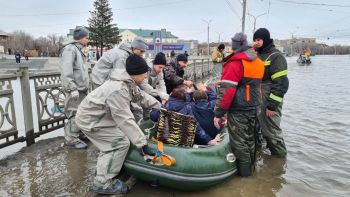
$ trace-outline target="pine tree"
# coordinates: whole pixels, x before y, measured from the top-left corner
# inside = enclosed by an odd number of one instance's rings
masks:
[[[95,0],[94,5],[95,9],[94,11],[90,11],[92,17],[88,19],[90,35],[89,34],[90,40],[90,44],[93,46],[100,47],[100,53],[102,57],[102,49],[106,46],[110,46],[116,44],[118,44],[121,40],[121,36],[119,36],[119,31],[117,25],[112,23],[113,17],[112,19],[113,14],[112,10],[109,6],[109,4],[108,0]]]

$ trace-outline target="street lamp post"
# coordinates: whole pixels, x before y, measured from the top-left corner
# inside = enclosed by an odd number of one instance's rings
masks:
[[[206,24],[207,22],[207,38],[208,46],[207,53],[208,51],[208,56],[210,56],[210,47],[209,44],[210,46],[209,39],[209,34],[210,24],[212,20],[210,19],[209,21],[202,19]]]
[[[242,4],[243,8],[242,17],[242,31],[244,34],[245,28],[245,18],[246,12],[247,0],[243,0]]]
[[[254,19],[254,28],[253,33],[255,33],[256,25],[256,20],[261,16],[268,14],[269,13],[264,13],[257,16],[251,15],[253,14],[248,13],[248,15],[252,16]]]
[[[221,41],[221,34],[224,32],[217,32],[216,30],[216,32],[218,35],[218,43],[222,42]]]

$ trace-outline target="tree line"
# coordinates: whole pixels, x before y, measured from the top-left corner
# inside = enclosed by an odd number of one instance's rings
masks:
[[[0,44],[4,46],[6,52],[8,53],[10,48],[10,50],[12,54],[16,51],[17,51],[23,55],[24,55],[25,51],[30,50],[35,50],[37,51],[39,56],[44,56],[55,57],[59,55],[60,48],[62,47],[64,39],[64,37],[53,34],[47,35],[46,37],[42,36],[37,38],[35,38],[31,35],[30,34],[23,31],[15,31],[11,33],[10,32],[7,39],[3,40]]]
[[[113,23],[113,13],[108,0],[94,0],[94,10],[89,12],[91,13],[91,18],[88,19],[89,26],[87,28],[90,33],[90,46],[96,46],[100,51],[101,56],[104,47],[112,48],[116,44],[117,44],[121,41],[121,37],[119,34],[119,30],[117,24]],[[61,35],[51,34],[45,37],[34,38],[33,36],[23,31],[17,31],[10,33],[8,38],[1,42],[0,44],[3,45],[7,53],[9,48],[13,54],[17,51],[24,55],[25,51],[30,50],[36,50],[39,56],[44,56],[55,57],[59,56],[61,48],[63,47],[63,42],[67,38]]]

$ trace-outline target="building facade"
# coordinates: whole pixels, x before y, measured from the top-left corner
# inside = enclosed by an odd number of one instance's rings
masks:
[[[177,43],[178,41],[178,37],[174,36],[172,33],[165,30],[167,29],[155,30],[140,29],[142,28],[138,29],[119,29],[119,35],[120,35],[123,42],[130,42],[136,37],[143,37],[147,43],[153,43],[154,41],[155,35],[153,35],[157,32],[160,32],[159,38],[163,40],[161,41],[164,43]]]
[[[8,34],[2,31],[0,31],[0,54],[4,54],[5,53],[5,49],[4,45],[5,47],[5,42],[6,42],[9,36]]]
[[[119,29],[119,35],[121,35],[122,42],[130,42],[136,37],[141,37],[145,40],[148,45],[146,52],[146,57],[154,57],[158,52],[162,52],[169,56],[172,50],[177,54],[184,53],[186,52],[191,55],[196,55],[198,46],[198,41],[194,40],[181,40],[170,32],[165,29],[156,30],[140,29]]]

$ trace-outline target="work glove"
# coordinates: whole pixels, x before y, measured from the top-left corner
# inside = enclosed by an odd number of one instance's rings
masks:
[[[141,149],[142,150],[140,150],[142,155],[144,156],[148,155],[149,156],[155,156],[155,151],[151,149],[148,145],[144,145]]]
[[[77,90],[75,90],[71,92],[71,98],[74,100],[78,100],[79,96],[79,91]]]

